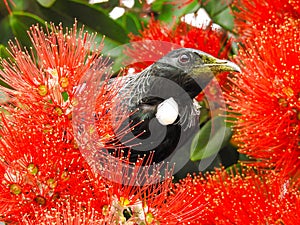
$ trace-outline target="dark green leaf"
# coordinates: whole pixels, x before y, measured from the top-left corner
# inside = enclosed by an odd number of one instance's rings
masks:
[[[129,13],[127,12],[121,17],[124,22],[124,26],[127,30],[129,33],[138,34],[141,29],[141,25],[140,21],[135,14]]]
[[[14,6],[11,4],[12,7],[10,8],[14,11],[21,11],[26,9],[27,7],[28,9],[28,1],[26,0],[13,0]],[[9,3],[9,0],[8,1]]]
[[[57,0],[36,0],[38,3],[44,7],[48,8],[52,6],[55,2]]]
[[[10,56],[10,55],[7,50],[6,48],[7,47],[1,44],[0,45],[0,58],[6,58]]]
[[[0,86],[6,87],[11,89],[13,88],[2,80],[0,78]],[[1,92],[0,95],[1,97]],[[1,99],[0,101],[1,103]]]
[[[0,42],[4,44],[5,46],[9,40],[12,39],[13,39],[14,36],[9,23],[9,17],[6,17],[0,21]]]
[[[219,25],[225,29],[225,30],[232,31],[233,27],[233,16],[230,12],[230,5],[226,3],[226,1],[215,0],[211,0],[204,4],[203,3],[203,7],[206,11],[214,23],[218,24]]]
[[[162,9],[165,4],[166,0],[158,0],[154,1],[151,5],[151,9],[155,12],[159,12],[163,10]]]
[[[250,157],[245,154],[240,154],[239,156],[239,160],[242,161],[248,161],[252,160]]]
[[[171,1],[166,0],[168,1],[164,1],[164,2],[161,9],[159,13],[159,20],[163,20],[165,22],[170,23],[178,21],[182,16],[188,14],[188,13],[192,13],[198,10],[200,6],[201,5],[197,2],[199,1],[194,1],[190,4],[187,5],[183,7],[181,7],[174,5],[168,4],[166,3]]]
[[[240,163],[236,163],[238,164],[235,164],[231,166],[226,168],[226,172],[231,175],[235,176],[237,175],[241,175],[243,172],[244,165],[243,167]]]
[[[54,10],[53,11],[53,7],[47,8],[44,7],[39,4],[38,4],[36,0],[28,0],[25,2],[28,2],[29,6],[26,10],[27,11],[38,16],[44,20],[48,22],[52,22],[56,24],[57,26],[59,23],[63,23],[63,26],[66,27],[71,27],[74,23],[74,18],[71,17],[63,13],[58,12]]]
[[[110,0],[108,1],[94,4],[94,6],[100,7],[104,9],[111,10],[115,7],[119,6],[120,2],[119,0]]]
[[[217,16],[212,17],[213,22],[216,23],[226,30],[231,31],[233,30],[234,26],[234,18],[232,14],[230,12],[230,8],[227,8],[227,9],[216,15]]]
[[[50,8],[53,10],[62,15],[66,15],[74,19],[76,18],[82,23],[88,26],[99,33],[105,35],[115,41],[121,43],[125,43],[129,40],[128,35],[125,29],[115,21],[109,17],[108,12],[93,5],[74,0],[67,0],[63,1],[56,1],[54,5]]]
[[[5,46],[1,44],[0,45],[0,60],[2,60],[2,59],[10,57],[10,55],[6,49],[6,46]],[[0,78],[0,85],[6,87],[11,88],[11,87]],[[2,96],[0,91],[0,97]],[[1,67],[0,67],[1,70],[3,68]],[[0,101],[1,103],[1,99]]]
[[[200,108],[200,115],[199,122],[200,126],[206,122],[210,117],[210,111],[208,107],[206,105],[205,100],[202,101],[198,103],[201,107]]]
[[[225,125],[224,118],[222,117],[215,117],[204,125],[198,132],[194,138],[194,139],[191,146],[190,159],[193,161],[197,161],[211,156],[215,154],[223,147],[227,144],[230,139],[232,135],[232,133],[231,128],[230,128]]]
[[[66,92],[63,92],[61,93],[64,101],[66,102],[69,98],[68,92],[64,91]]]
[[[39,23],[41,26],[45,26],[45,21],[33,14],[25,12],[14,12],[9,16],[9,20],[12,31],[14,35],[23,46],[31,46],[31,42],[27,32],[32,25],[35,24]]]
[[[225,2],[227,1],[213,0],[209,0],[211,1],[207,1],[201,6],[204,8],[211,18],[215,16],[228,8],[230,6]]]

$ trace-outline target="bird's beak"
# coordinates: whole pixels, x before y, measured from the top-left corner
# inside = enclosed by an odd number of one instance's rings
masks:
[[[199,56],[198,61],[199,59],[199,62],[195,64],[198,64],[198,67],[201,71],[201,68],[205,70],[205,72],[213,72],[215,76],[216,75],[219,73],[224,72],[241,72],[241,70],[239,66],[232,62],[227,60],[222,60],[214,57],[210,55],[199,51],[200,52],[196,51],[194,52]]]
[[[225,72],[241,72],[241,70],[239,66],[232,62],[227,60],[221,60],[201,51],[195,51],[194,53],[200,57],[197,57],[197,58],[193,68],[191,69],[190,74],[193,78],[197,80],[203,87],[207,85],[213,78],[214,77],[220,73]]]
[[[230,61],[226,60],[222,60],[214,58],[212,62],[205,63],[205,67],[206,65],[215,75],[222,72],[239,72],[240,74],[241,70],[240,67],[234,63]]]

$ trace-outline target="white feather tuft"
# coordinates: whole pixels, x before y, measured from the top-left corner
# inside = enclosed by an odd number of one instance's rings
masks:
[[[179,114],[178,105],[174,98],[170,97],[158,105],[157,110],[156,117],[161,124],[163,125],[167,125],[171,124],[175,122]]]

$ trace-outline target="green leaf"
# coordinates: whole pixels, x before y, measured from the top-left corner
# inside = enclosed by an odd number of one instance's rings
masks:
[[[102,2],[94,4],[93,3],[94,6],[103,8],[104,9],[111,10],[115,7],[119,6],[120,2],[119,0],[111,0]]]
[[[232,133],[231,128],[230,128],[225,125],[224,118],[222,117],[214,117],[214,118],[206,123],[198,132],[195,136],[192,142],[190,154],[190,159],[193,161],[197,161],[202,159],[207,158],[217,153],[223,147],[228,143],[232,135]]]
[[[64,101],[66,102],[69,98],[68,92],[64,91],[66,92],[63,92],[61,93]]]
[[[234,27],[234,18],[232,14],[230,12],[230,8],[228,8],[225,10],[213,17],[212,18],[213,21],[225,29],[225,30],[232,31]]]
[[[9,21],[12,31],[14,35],[23,46],[31,46],[31,42],[27,32],[32,25],[35,24],[39,23],[41,26],[45,26],[45,21],[43,20],[39,17],[33,14],[25,12],[18,12],[14,11],[9,17]]]
[[[52,6],[55,2],[57,0],[36,0],[38,3],[44,7],[48,8]]]
[[[155,12],[159,12],[162,11],[164,5],[166,1],[164,0],[158,0],[154,1],[151,5],[151,9]]]
[[[200,102],[197,103],[200,105],[200,115],[199,122],[200,126],[202,125],[209,120],[210,116],[210,111],[206,104],[206,100],[204,100]]]
[[[226,30],[231,31],[233,30],[234,21],[234,17],[233,16],[230,12],[230,5],[226,3],[226,1],[215,0],[211,0],[204,4],[203,3],[203,7],[206,11],[214,23],[218,24]]]
[[[6,58],[10,57],[10,55],[7,50],[6,48],[7,47],[1,44],[0,45],[0,58]]]
[[[5,59],[3,58],[7,58],[11,56],[4,45],[0,44],[0,60]],[[9,85],[2,80],[2,77],[0,77],[0,85],[8,88],[12,88]],[[3,67],[0,67],[0,69],[3,69]],[[1,91],[0,93],[0,99],[1,97]],[[1,99],[0,101],[1,103]]]
[[[226,172],[230,175],[234,176],[238,175],[242,175],[243,171],[245,167],[243,166],[239,163],[238,163],[236,164],[235,164],[231,166],[226,168]]]
[[[248,156],[245,154],[241,154],[240,152],[239,159],[241,161],[247,161],[254,160],[252,159]]]
[[[9,18],[8,16],[6,17],[0,21],[0,42],[4,44],[5,45],[6,45],[8,41],[14,37],[14,36],[9,23]]]
[[[99,33],[104,35],[120,43],[125,43],[129,41],[128,34],[126,30],[122,26],[112,19],[109,16],[108,12],[100,8],[87,3],[82,2],[77,0],[67,0],[63,1],[56,1],[54,5],[50,8],[53,10],[62,15],[66,15],[74,19],[76,18],[82,23],[88,26]]]
[[[192,13],[198,10],[200,6],[199,2],[198,1],[194,1],[191,3],[183,7],[179,7],[175,5],[171,5],[170,2],[169,0],[162,0],[162,4],[161,8],[160,8],[157,6],[156,5],[157,9],[160,9],[157,13],[159,13],[159,15],[158,19],[164,21],[164,22],[172,24],[178,21],[184,15],[189,14],[187,13]],[[166,3],[168,3],[169,1],[169,4]]]
[[[139,19],[136,15],[132,13],[127,12],[120,18],[122,18],[124,26],[127,30],[129,33],[138,34],[141,29],[141,24]]]
[[[215,16],[228,8],[229,6],[226,1],[214,0],[209,0],[211,1],[206,1],[206,2],[202,4],[203,9],[204,8],[211,18]]]
[[[10,85],[6,83],[2,80],[0,78],[0,86],[2,86],[8,88],[13,89]],[[1,97],[1,93],[0,91],[0,95]],[[0,101],[1,103],[1,99]]]

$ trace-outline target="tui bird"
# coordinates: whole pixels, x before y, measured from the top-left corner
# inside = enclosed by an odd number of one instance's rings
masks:
[[[198,129],[199,111],[198,104],[195,104],[194,98],[204,89],[214,76],[221,72],[228,71],[239,72],[240,70],[238,66],[230,61],[218,59],[204,52],[198,50],[187,48],[180,48],[172,51],[138,74],[121,77],[124,81],[117,97],[122,100],[119,106],[130,112],[130,116],[122,125],[117,132],[123,130],[126,126],[131,128],[131,131],[121,137],[117,142],[122,144],[128,147],[124,154],[126,155],[130,152],[130,161],[134,162],[141,156],[149,156],[152,151],[151,161],[157,163],[167,159],[176,149],[184,144]],[[112,148],[108,151],[116,153]]]

